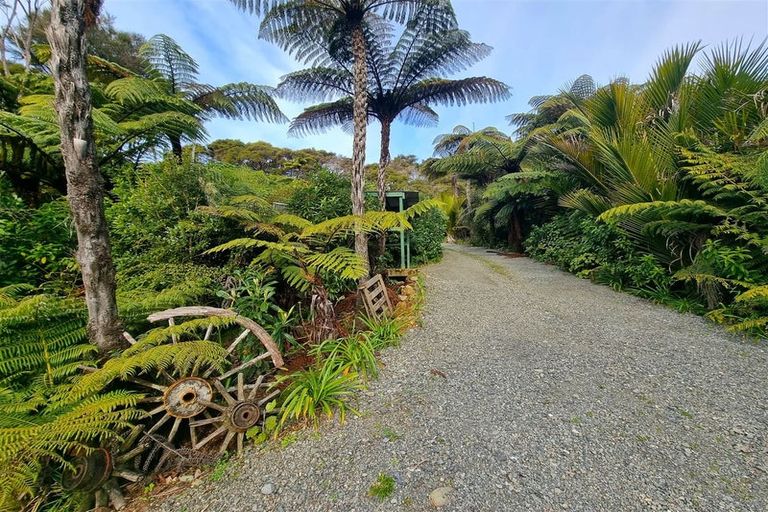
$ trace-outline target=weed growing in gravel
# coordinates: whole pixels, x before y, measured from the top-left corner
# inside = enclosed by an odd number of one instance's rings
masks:
[[[298,441],[298,436],[295,432],[290,434],[289,434],[284,437],[280,440],[280,444],[282,448],[285,448],[293,444],[297,441]]]
[[[392,476],[384,473],[380,473],[375,482],[371,486],[368,493],[372,497],[379,499],[383,501],[389,497],[394,493],[396,482]]]
[[[392,442],[397,440],[401,438],[402,436],[392,429],[388,427],[383,427],[382,430],[382,434],[388,441]]]
[[[227,455],[225,454],[217,461],[212,472],[210,476],[210,481],[217,482],[223,479],[226,473],[229,466],[229,460]]]

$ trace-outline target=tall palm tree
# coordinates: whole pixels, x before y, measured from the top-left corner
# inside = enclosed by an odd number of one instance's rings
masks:
[[[240,8],[255,13],[265,10],[266,14],[260,26],[260,36],[277,44],[302,61],[319,65],[326,64],[332,60],[352,62],[353,86],[353,145],[352,196],[353,214],[361,216],[364,212],[364,196],[363,192],[367,117],[367,57],[368,53],[366,33],[373,34],[381,31],[388,21],[406,22],[425,9],[429,9],[429,15],[425,17],[430,28],[448,29],[456,26],[455,15],[449,0],[230,0]],[[355,251],[367,262],[367,236],[361,229],[355,233]]]
[[[265,120],[271,122],[283,122],[287,120],[272,97],[273,88],[244,82],[215,86],[197,82],[198,72],[198,63],[170,37],[164,34],[158,34],[149,39],[139,50],[139,54],[148,64],[146,73],[154,82],[162,84],[165,93],[172,96],[177,96],[196,105],[199,109],[197,114],[201,121],[217,116],[233,119],[244,119]],[[174,154],[180,158],[182,150],[181,138],[178,133],[169,132],[167,136]]]
[[[488,55],[491,50],[490,46],[472,42],[467,32],[461,30],[429,31],[422,19],[416,18],[405,30],[396,44],[392,44],[385,33],[368,43],[368,118],[378,120],[381,126],[381,151],[377,179],[377,188],[380,205],[384,207],[386,187],[385,172],[390,160],[390,137],[392,124],[396,119],[415,126],[436,124],[439,116],[431,107],[436,104],[461,105],[502,100],[509,96],[509,88],[501,82],[487,77],[475,77],[459,79],[446,79],[441,76],[465,69]],[[340,124],[349,124],[353,115],[352,88],[354,75],[342,62],[332,67],[315,67],[286,75],[278,88],[278,92],[294,99],[305,100],[319,100],[341,96],[340,99],[308,108],[293,121],[289,131],[298,134],[321,131]]]
[[[427,171],[432,176],[450,175],[473,181],[481,186],[485,186],[500,176],[519,171],[521,162],[525,156],[525,145],[519,141],[515,141],[494,127],[488,127],[478,131],[469,133],[456,133],[461,127],[457,127],[453,133],[440,136],[435,139],[436,154],[443,152],[446,156],[442,158],[433,160]]]

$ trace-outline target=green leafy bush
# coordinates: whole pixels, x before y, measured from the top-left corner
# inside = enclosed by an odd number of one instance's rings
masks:
[[[314,223],[318,223],[333,218],[352,214],[351,199],[351,183],[348,178],[325,169],[309,173],[305,186],[295,192],[288,202],[290,211],[301,217]]]
[[[274,339],[281,351],[285,352],[296,341],[291,332],[299,319],[293,305],[286,311],[277,304],[278,282],[274,275],[274,269],[263,269],[255,267],[248,267],[244,269],[235,270],[229,278],[232,284],[225,289],[217,290],[217,297],[224,299],[225,305],[233,309],[241,315],[248,317],[264,328]],[[240,350],[252,348],[242,344]]]
[[[351,183],[348,176],[335,173],[327,169],[321,169],[308,174],[305,182],[301,182],[288,201],[288,207],[291,212],[314,223],[319,223],[334,218],[352,214],[351,195]],[[379,209],[376,197],[368,195],[365,201],[366,211]]]
[[[22,201],[0,187],[0,286],[22,283],[40,284],[49,280],[56,280],[70,285],[77,278],[75,270],[74,253],[76,244],[66,201],[62,199],[46,203],[38,208],[28,208]]]
[[[616,228],[608,224],[600,223],[579,211],[555,216],[550,222],[533,228],[525,243],[526,251],[532,258],[555,265],[564,270],[582,275],[600,266],[629,259],[631,252],[629,240]]]
[[[437,208],[433,208],[418,216],[412,220],[413,230],[410,234],[412,263],[417,264],[421,264],[438,261],[443,257],[442,244],[445,240],[447,233],[448,221],[447,217],[443,211]]]
[[[124,260],[126,266],[131,266],[138,262],[192,262],[211,245],[211,241],[222,240],[221,236],[227,232],[225,220],[198,212],[196,208],[210,204],[212,190],[207,186],[209,173],[204,165],[177,162],[173,157],[161,162],[142,166],[135,171],[125,171],[116,181],[114,192],[119,199],[108,205],[107,212],[112,236],[113,250],[118,260]]]
[[[347,371],[331,359],[327,359],[321,365],[286,376],[280,381],[289,380],[289,384],[283,392],[283,398],[281,407],[280,428],[289,420],[302,421],[308,421],[317,426],[319,421],[319,414],[332,418],[337,409],[342,423],[348,411],[355,411],[346,403],[356,391],[363,388],[356,373]]]

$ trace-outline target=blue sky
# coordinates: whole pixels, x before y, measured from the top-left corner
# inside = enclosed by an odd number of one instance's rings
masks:
[[[503,81],[512,87],[513,98],[503,103],[457,107],[437,107],[441,120],[437,127],[419,128],[398,124],[393,127],[392,154],[413,154],[423,159],[431,156],[433,139],[438,134],[448,132],[458,123],[477,128],[493,125],[509,132],[504,115],[528,110],[527,102],[530,96],[554,92],[581,74],[589,73],[602,85],[619,75],[641,83],[664,50],[678,44],[699,40],[710,47],[741,36],[759,42],[768,35],[768,0],[452,0],[462,29],[468,30],[476,41],[491,45],[494,49],[492,55],[461,75],[468,76],[489,76]],[[300,68],[299,64],[273,45],[257,38],[258,18],[240,12],[226,0],[106,0],[106,10],[114,15],[118,29],[138,32],[148,37],[163,32],[176,39],[200,64],[200,80],[212,84],[243,81],[275,86],[282,75]],[[287,126],[244,121],[212,120],[207,127],[211,138],[236,138],[244,141],[265,140],[276,145],[293,148],[314,147],[349,156],[352,148],[351,136],[339,130],[303,138],[291,138],[286,135]],[[370,125],[368,133],[367,161],[377,162],[379,152],[378,125]],[[303,105],[280,100],[281,108],[289,117],[301,112]]]

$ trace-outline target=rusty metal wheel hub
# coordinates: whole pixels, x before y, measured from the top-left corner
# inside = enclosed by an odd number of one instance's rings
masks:
[[[244,432],[256,425],[260,418],[261,414],[258,404],[252,401],[240,401],[229,408],[227,412],[227,419],[234,430]]]
[[[169,385],[164,394],[163,401],[166,410],[169,415],[178,418],[190,418],[204,411],[211,400],[213,396],[213,390],[210,384],[204,379],[197,377],[186,377],[175,381]]]
[[[72,464],[74,466],[65,470],[62,476],[61,484],[64,489],[70,491],[78,490],[83,491],[94,491],[103,485],[109,478],[113,469],[112,462],[112,458],[110,452],[102,448],[98,448],[85,455],[77,456]]]

